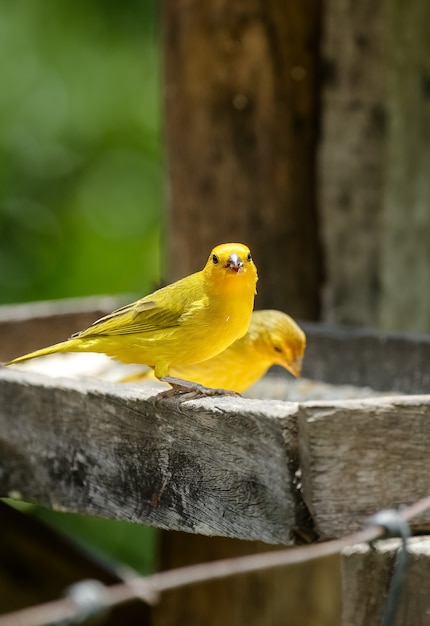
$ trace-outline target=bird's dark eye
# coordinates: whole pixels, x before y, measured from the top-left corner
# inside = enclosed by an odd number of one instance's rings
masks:
[[[212,260],[214,264],[218,264],[219,260],[218,256],[215,254],[213,254],[212,259]]]
[[[279,353],[283,352],[282,351],[282,349],[278,346],[274,345],[276,346],[273,346],[275,351]]]
[[[252,260],[252,257],[250,252],[247,257],[247,260],[250,261]]]

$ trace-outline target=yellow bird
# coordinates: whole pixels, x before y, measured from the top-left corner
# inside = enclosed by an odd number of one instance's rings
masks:
[[[176,366],[170,370],[173,376],[209,387],[227,389],[241,393],[261,378],[272,365],[279,365],[283,367],[296,377],[300,376],[304,352],[306,345],[306,337],[303,331],[289,315],[276,310],[261,310],[253,312],[250,325],[247,334],[236,341],[219,354],[205,361],[191,365]],[[150,378],[153,372],[149,370],[142,373],[131,375],[122,382],[133,382]]]
[[[239,243],[220,244],[212,250],[205,266],[202,270],[177,281],[94,322],[89,328],[73,335],[70,339],[19,357],[7,363],[9,365],[58,352],[93,352],[104,353],[125,363],[144,364],[153,368],[156,378],[175,381],[168,376],[172,369],[193,364],[210,358],[223,351],[227,346],[246,333],[250,322],[256,290],[257,272],[248,247]]]

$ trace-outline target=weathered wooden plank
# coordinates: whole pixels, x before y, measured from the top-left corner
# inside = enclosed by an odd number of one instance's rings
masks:
[[[410,396],[336,402],[303,403],[299,412],[298,425],[299,447],[304,499],[311,513],[320,538],[336,537],[360,529],[368,516],[383,508],[389,508],[410,504],[430,493],[430,459],[427,446],[430,435],[430,396]],[[413,519],[412,527],[424,531],[430,531],[430,512]]]
[[[297,522],[294,474],[297,467],[296,434],[296,404],[223,397],[182,403],[171,399],[159,400],[151,389],[87,380],[53,379],[36,374],[25,374],[3,367],[0,371],[0,495],[38,502],[55,508],[135,521],[163,528],[260,540],[275,543],[288,543]]]
[[[388,540],[383,542],[376,542],[374,549],[362,544],[344,550],[341,557],[342,599],[342,626],[366,626],[380,623],[391,578],[395,553],[399,544],[398,540]],[[400,626],[429,626],[430,622],[429,600],[430,596],[430,537],[421,537],[408,540],[408,550],[410,554],[409,567],[395,625]]]
[[[301,323],[307,335],[307,345],[302,373],[304,377],[321,380],[335,384],[350,384],[358,386],[369,386],[376,390],[386,391],[393,390],[400,393],[413,394],[427,393],[430,388],[430,335],[414,335],[389,333],[370,329],[336,325]]]
[[[120,298],[111,296],[101,297],[80,298],[12,305],[0,305],[0,360],[6,361],[20,354],[34,350],[43,346],[62,341],[74,332],[84,329],[99,317],[111,311],[125,301]]]

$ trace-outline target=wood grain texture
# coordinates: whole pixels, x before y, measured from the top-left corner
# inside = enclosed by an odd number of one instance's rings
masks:
[[[384,0],[329,0],[324,3],[322,44],[321,137],[318,165],[318,202],[326,267],[326,281],[323,298],[323,320],[332,322],[375,326],[378,322],[380,291],[379,260],[382,222],[382,208],[384,189],[384,157],[386,130],[385,76],[386,64],[384,44],[386,17]]]
[[[162,7],[164,58],[164,85],[169,196],[169,225],[170,275],[174,279],[199,269],[213,245],[226,241],[242,241],[251,247],[259,272],[258,303],[259,308],[288,308],[291,315],[318,320],[322,260],[318,243],[315,175],[318,102],[317,78],[320,0],[294,0],[284,3],[273,0],[208,0],[204,3],[193,0],[163,0]]]
[[[169,591],[163,594],[162,602],[152,609],[152,626],[174,626],[185,624],[189,626],[287,626],[340,626],[340,577],[339,556],[330,557],[316,561],[234,576],[229,578],[210,581]],[[260,542],[249,542],[219,537],[209,537],[173,532],[163,532],[160,559],[161,569],[166,570],[187,565],[260,553],[279,548]]]
[[[430,436],[430,396],[411,396],[337,402],[303,403],[299,415],[298,426],[300,461],[303,485],[303,496],[313,518],[317,531],[322,539],[340,536],[362,528],[366,518],[383,508],[391,508],[411,504],[430,493],[430,463],[427,444]],[[426,531],[430,531],[430,512],[413,519],[412,528]]]
[[[288,542],[291,532],[310,526],[302,500],[295,487],[299,443],[304,494],[322,536],[337,536],[360,526],[365,517],[383,507],[412,501],[430,490],[425,447],[430,400],[428,396],[303,404],[223,398],[180,404],[170,401],[157,402],[149,391],[136,386],[123,386],[89,379],[85,381],[52,379],[11,369],[0,369],[0,486],[2,495],[17,491],[25,498],[59,508],[138,521],[166,528],[276,542]],[[428,389],[430,348],[428,338],[414,338],[316,325],[305,326],[309,338],[304,374],[336,382],[400,387],[407,391]],[[13,325],[18,336],[21,325],[30,330],[35,311],[35,326],[48,335],[53,315],[61,329],[82,314],[82,307],[65,307],[64,315],[56,312],[54,306],[0,307],[0,346]],[[426,530],[429,519],[417,520]],[[300,415],[300,429],[297,433],[297,416]]]
[[[395,554],[399,544],[398,540],[389,540],[382,542],[376,542],[374,549],[362,544],[344,550],[341,557],[342,601],[342,626],[366,626],[380,623],[391,578]],[[409,565],[395,626],[430,626],[429,600],[430,594],[430,537],[421,537],[408,540],[408,551],[410,555]]]
[[[400,0],[394,0],[388,3],[387,18],[387,91],[388,133],[385,159],[386,181],[383,207],[384,217],[381,245],[381,271],[382,294],[379,324],[383,328],[430,332],[430,297],[428,288],[430,259],[430,176],[430,37],[430,3],[419,0],[413,0],[406,5]]]
[[[160,400],[143,388],[85,380],[50,379],[36,374],[24,374],[1,368],[0,376],[0,493],[64,510],[89,513],[139,522],[163,528],[283,543],[290,542],[296,523],[296,499],[293,485],[297,459],[295,431],[297,406],[287,403],[229,398],[210,399],[181,403],[175,400]]]

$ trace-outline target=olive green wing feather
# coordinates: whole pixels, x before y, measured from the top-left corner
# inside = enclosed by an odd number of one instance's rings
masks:
[[[183,307],[179,307],[176,301],[174,306],[164,303],[162,305],[153,300],[148,300],[144,299],[120,308],[110,314],[103,317],[97,320],[87,329],[72,336],[75,337],[86,337],[104,335],[122,335],[148,333],[161,330],[165,328],[171,328],[179,325],[181,316],[183,312]]]

